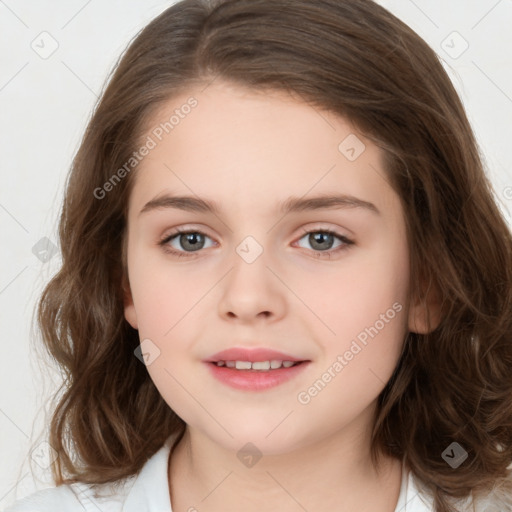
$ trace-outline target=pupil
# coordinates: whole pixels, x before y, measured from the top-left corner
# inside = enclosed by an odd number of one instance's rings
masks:
[[[185,250],[188,243],[189,245],[190,243],[190,249],[195,250],[200,249],[201,243],[201,239],[202,235],[195,233],[191,233],[184,235],[184,237],[185,243],[181,245]]]
[[[333,239],[333,235],[319,232],[320,233],[314,233],[310,235],[310,242],[313,248],[316,245],[314,244],[319,245],[318,249],[329,249],[332,244]],[[328,244],[329,247],[322,246],[322,243],[326,244],[326,240],[332,243]]]

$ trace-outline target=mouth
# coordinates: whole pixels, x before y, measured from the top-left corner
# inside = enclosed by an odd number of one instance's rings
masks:
[[[270,360],[264,361],[253,361],[255,362],[247,361],[220,360],[211,362],[209,363],[218,367],[223,367],[237,371],[268,372],[279,370],[283,368],[285,369],[300,365],[309,361]]]
[[[307,359],[298,357],[279,351],[262,347],[258,348],[233,347],[216,353],[204,361],[206,362],[212,362],[221,366],[225,366],[242,370],[250,369],[247,363],[256,364],[254,369],[276,369],[282,366],[289,367],[298,362],[302,362]]]
[[[243,361],[221,360],[217,361],[212,361],[206,362],[211,375],[218,381],[224,385],[236,390],[250,392],[259,392],[266,391],[281,385],[293,379],[305,370],[312,361],[293,361],[278,359],[273,359],[262,361]]]
[[[257,348],[234,347],[215,354],[203,362],[207,364],[212,376],[222,384],[237,390],[250,391],[263,391],[283,384],[301,373],[312,361],[282,352],[261,347]]]

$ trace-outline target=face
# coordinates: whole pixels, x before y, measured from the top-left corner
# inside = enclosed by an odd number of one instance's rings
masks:
[[[341,117],[315,109],[283,93],[259,93],[216,81],[204,90],[198,89],[174,98],[153,117],[143,138],[150,150],[138,165],[129,204],[127,250],[129,286],[125,304],[125,318],[139,333],[149,374],[168,405],[190,426],[221,445],[236,451],[249,440],[266,453],[284,453],[315,442],[355,424],[365,429],[377,398],[395,369],[407,330],[422,331],[414,305],[408,304],[409,270],[406,230],[399,198],[386,180],[380,150]],[[289,369],[269,370],[252,381],[239,370],[216,366],[215,353],[231,348],[276,350],[302,363]],[[213,211],[191,202],[172,200],[179,195],[207,201],[217,208]],[[330,203],[311,199],[336,195]],[[175,113],[172,128],[161,128]],[[194,107],[186,108],[188,98],[195,97]],[[220,372],[237,376],[224,378],[215,376]],[[255,361],[275,359],[264,354]],[[286,209],[293,201],[301,207]]]

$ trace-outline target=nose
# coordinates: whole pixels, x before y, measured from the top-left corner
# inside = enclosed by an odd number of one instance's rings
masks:
[[[275,271],[267,265],[266,259],[263,253],[250,263],[245,259],[237,254],[233,260],[233,266],[221,284],[221,295],[218,305],[219,315],[232,322],[245,323],[252,323],[264,318],[268,320],[276,321],[284,315],[286,307],[286,288],[277,276]]]

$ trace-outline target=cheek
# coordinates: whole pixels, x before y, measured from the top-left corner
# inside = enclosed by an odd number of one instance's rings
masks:
[[[398,362],[407,330],[407,305],[405,301],[407,288],[407,275],[401,272],[407,268],[400,265],[404,263],[395,260],[394,264],[370,267],[361,266],[361,273],[350,272],[338,286],[331,286],[332,303],[336,306],[322,310],[322,318],[336,334],[328,333],[317,337],[323,348],[322,359],[317,367],[318,371],[308,382],[297,399],[305,415],[324,417],[327,410],[335,425],[344,424],[358,415],[376,399],[392,376]]]
[[[347,357],[350,361],[344,374],[348,378],[358,378],[362,375],[374,379],[368,371],[369,366],[377,369],[376,373],[386,380],[396,365],[407,330],[407,300],[409,281],[408,253],[403,239],[397,237],[394,243],[383,243],[375,250],[355,253],[352,257],[336,276],[325,283],[326,297],[322,300],[317,292],[317,306],[321,318],[330,329],[321,339],[328,361],[328,365],[335,361],[337,356],[347,353]]]
[[[311,278],[309,296],[318,314],[332,330],[331,335],[344,338],[352,337],[369,325],[373,325],[379,318],[397,302],[401,304],[403,311],[408,307],[405,303],[408,290],[408,269],[407,260],[400,254],[381,251],[376,254],[355,255],[346,265],[340,265],[340,271],[326,275],[326,280]]]
[[[133,255],[131,283],[139,328],[139,340],[151,340],[150,348],[155,355],[147,370],[153,382],[166,402],[172,409],[181,413],[190,409],[190,392],[194,396],[200,396],[201,387],[192,379],[194,364],[191,360],[191,346],[193,342],[192,329],[200,320],[198,303],[209,288],[196,274],[191,275],[180,266],[166,261],[165,257],[145,254]]]
[[[194,315],[195,306],[208,289],[210,285],[198,276],[196,272],[192,273],[188,271],[186,265],[178,265],[167,260],[165,255],[148,255],[141,251],[133,255],[130,277],[130,281],[139,327],[140,336],[164,340],[171,337],[174,330],[182,323],[189,322]]]

